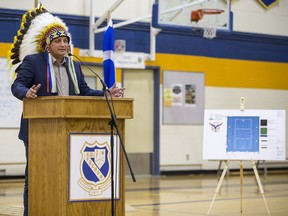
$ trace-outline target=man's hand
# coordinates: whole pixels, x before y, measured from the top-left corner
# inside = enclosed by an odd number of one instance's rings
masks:
[[[117,84],[115,82],[114,84],[109,90],[111,96],[114,97],[122,97],[125,89],[124,87],[119,88],[115,85]]]
[[[41,84],[36,85],[38,86],[34,85],[28,90],[26,94],[26,98],[32,98],[30,99],[37,98],[37,92],[41,86]]]

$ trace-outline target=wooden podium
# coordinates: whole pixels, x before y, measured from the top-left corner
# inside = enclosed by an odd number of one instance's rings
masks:
[[[108,124],[111,119],[110,111],[104,97],[76,96],[58,96],[52,97],[39,97],[36,99],[24,99],[23,117],[29,119],[29,157],[28,161],[29,171],[28,175],[29,187],[28,198],[29,212],[29,216],[95,216],[102,216],[111,215],[111,201],[89,202],[68,202],[68,134],[73,132],[86,133],[110,133],[110,125]],[[133,118],[133,99],[118,98],[114,98],[113,102],[120,132],[124,143],[125,120]],[[115,212],[117,216],[125,215],[125,172],[124,168],[125,160],[124,155],[120,148],[121,152],[119,194],[120,199],[115,201]]]

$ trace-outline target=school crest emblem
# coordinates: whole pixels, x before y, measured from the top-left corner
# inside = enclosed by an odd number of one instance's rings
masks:
[[[80,187],[84,190],[88,192],[90,196],[98,196],[102,194],[106,189],[110,188],[111,168],[111,151],[110,147],[107,142],[100,143],[96,142],[92,143],[85,142],[80,152],[82,156],[80,163],[80,174],[81,178],[77,182]]]
[[[220,127],[223,123],[224,122],[220,123],[214,122],[213,123],[209,122],[209,123],[211,127],[211,131],[214,132],[219,132],[220,131]]]

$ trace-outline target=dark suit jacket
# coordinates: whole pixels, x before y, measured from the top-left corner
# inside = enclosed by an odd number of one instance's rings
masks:
[[[24,99],[29,88],[40,83],[41,86],[37,93],[38,96],[55,96],[58,94],[47,92],[47,83],[46,79],[47,75],[47,62],[45,57],[48,53],[40,53],[36,54],[29,55],[25,57],[22,63],[17,69],[17,76],[11,87],[12,94],[17,98],[21,100]],[[74,61],[74,65],[80,91],[80,95],[85,96],[103,96],[103,92],[99,90],[94,90],[89,87],[86,82],[80,66],[77,62]],[[28,120],[23,118],[22,114],[19,135],[19,139],[23,140],[26,143],[28,143]],[[68,72],[69,81],[69,95],[75,95],[74,88],[71,78]],[[65,65],[67,71],[69,71],[67,63]],[[66,58],[66,62],[68,61]]]

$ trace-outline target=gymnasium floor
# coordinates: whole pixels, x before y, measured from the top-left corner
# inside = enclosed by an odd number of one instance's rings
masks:
[[[197,216],[206,215],[211,204],[212,206],[209,215],[216,216],[232,216],[237,215],[258,216],[269,215],[264,202],[264,199],[258,188],[254,173],[249,171],[244,173],[242,188],[240,185],[240,176],[238,172],[230,172],[224,179],[215,200],[212,205],[212,199],[218,183],[218,178],[217,174],[201,175],[163,176],[151,177],[153,176],[136,176],[136,183],[133,183],[129,176],[126,177],[126,216]],[[283,216],[288,215],[288,170],[284,171],[269,171],[266,177],[259,173],[264,191],[264,195],[267,202],[267,206],[271,216]],[[21,216],[23,211],[22,205],[23,179],[17,180],[0,180],[0,216]],[[242,196],[242,200],[240,190],[243,189]],[[241,212],[241,202],[242,204],[242,215]]]

